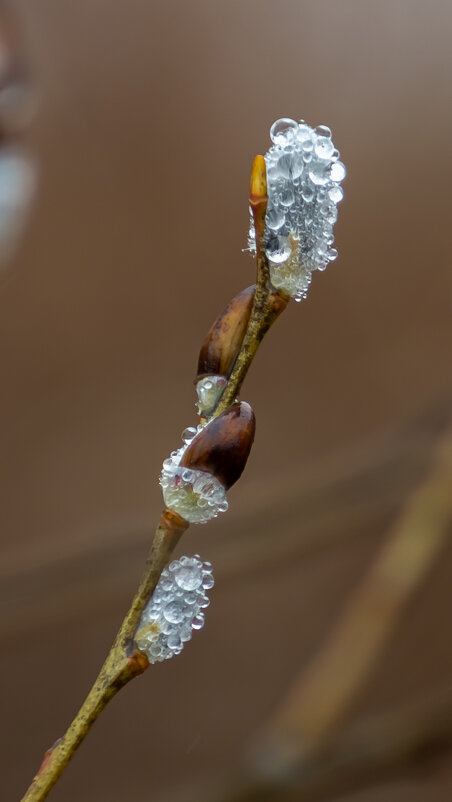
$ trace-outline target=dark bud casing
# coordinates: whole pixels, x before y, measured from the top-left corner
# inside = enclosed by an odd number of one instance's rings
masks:
[[[254,284],[241,292],[232,299],[211,327],[201,348],[199,356],[196,381],[206,376],[211,375],[229,377],[231,371],[245,334],[252,308],[255,289]]]
[[[181,460],[180,465],[189,468],[211,473],[222,483],[227,491],[240,477],[245,467],[255,437],[255,417],[251,406],[245,402],[236,402],[220,415],[210,421],[207,425],[192,441],[187,448]]]

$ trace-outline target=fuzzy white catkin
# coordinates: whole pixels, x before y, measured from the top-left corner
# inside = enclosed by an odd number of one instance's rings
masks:
[[[194,630],[200,630],[204,624],[204,610],[210,602],[206,592],[214,586],[212,567],[210,563],[201,561],[199,554],[190,558],[186,556],[174,561],[163,571],[153,594],[142,614],[135,638],[135,644],[140,651],[145,653],[150,663],[158,662],[168,659],[181,652],[185,643],[191,639]]]
[[[344,198],[340,184],[346,174],[346,170],[332,141],[330,129],[323,125],[313,129],[303,121],[299,122],[288,118],[283,118],[274,122],[269,132],[273,144],[265,156],[267,172],[268,204],[266,217],[265,246],[269,264],[271,281],[274,287],[299,301],[306,296],[314,270],[322,270],[337,257],[337,251],[332,246],[334,241],[333,228],[337,218],[337,204]],[[256,249],[254,224],[251,218],[248,243],[251,252]]]
[[[180,462],[187,447],[198,433],[204,428],[206,424],[196,427],[188,427],[182,434],[184,445],[164,460],[160,477],[160,482],[166,507],[191,523],[205,523],[214,518],[221,512],[227,511],[228,507],[225,488],[213,474],[207,472],[180,466]]]

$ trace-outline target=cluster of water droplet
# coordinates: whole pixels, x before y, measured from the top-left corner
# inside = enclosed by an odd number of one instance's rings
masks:
[[[211,412],[219,399],[227,381],[224,376],[214,375],[209,375],[203,377],[196,382],[196,390],[198,397],[198,411],[200,415]]]
[[[332,142],[330,129],[323,125],[313,129],[303,121],[299,123],[289,118],[284,118],[274,122],[270,130],[270,137],[274,143],[265,156],[268,190],[268,204],[266,218],[265,244],[273,286],[297,300],[304,298],[311,282],[312,272],[317,269],[322,270],[337,257],[337,250],[331,247],[334,241],[333,229],[337,216],[337,204],[343,199],[343,191],[339,185],[346,175],[345,167],[339,159],[339,152]],[[256,248],[254,224],[251,218],[248,245],[253,252]]]
[[[189,427],[182,432],[183,447],[171,453],[170,457],[163,462],[160,482],[166,507],[191,523],[205,523],[228,509],[228,505],[225,488],[213,474],[207,472],[181,466],[180,462],[187,447],[196,436],[207,424],[201,424],[197,428]]]
[[[135,644],[139,651],[145,653],[150,663],[158,662],[168,659],[181,652],[185,643],[191,639],[193,631],[201,629],[204,624],[204,610],[210,603],[206,591],[213,587],[214,581],[211,563],[202,562],[198,554],[191,558],[186,556],[172,562],[162,573],[156,588],[142,614],[135,638]]]

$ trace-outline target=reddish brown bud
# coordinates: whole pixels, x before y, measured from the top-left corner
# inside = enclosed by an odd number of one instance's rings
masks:
[[[244,469],[254,440],[255,430],[255,417],[251,406],[245,402],[236,402],[223,413],[209,422],[207,426],[195,437],[187,448],[181,460],[180,465],[189,468],[211,473],[228,489],[238,480]]]
[[[218,317],[210,329],[200,351],[198,363],[197,380],[207,375],[214,375],[228,377],[230,373],[244,337],[251,311],[254,297],[255,284],[244,290],[234,297]]]

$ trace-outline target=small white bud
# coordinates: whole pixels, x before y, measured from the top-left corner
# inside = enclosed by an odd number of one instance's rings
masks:
[[[206,424],[184,430],[182,434],[184,445],[164,460],[159,481],[166,507],[191,523],[205,523],[214,518],[221,512],[227,511],[228,507],[225,487],[212,473],[181,465],[181,461],[188,447],[195,437],[205,428]]]
[[[193,630],[201,629],[204,624],[204,609],[210,604],[206,591],[213,587],[214,582],[211,564],[200,560],[199,555],[192,557],[183,557],[170,563],[168,567],[164,569],[154,592],[143,612],[135,636],[135,644],[138,650],[146,654],[150,664],[168,659],[181,652],[185,643],[191,639]]]
[[[339,154],[332,141],[330,129],[323,125],[313,129],[305,123],[283,118],[275,122],[270,129],[270,137],[274,143],[265,156],[267,175],[268,203],[266,217],[265,241],[271,281],[275,289],[299,301],[306,296],[314,270],[322,270],[337,257],[337,250],[331,247],[334,241],[333,229],[337,216],[337,205],[344,196],[339,184],[346,176],[345,166],[338,160]],[[251,218],[249,240],[249,250],[256,251],[254,225]]]

